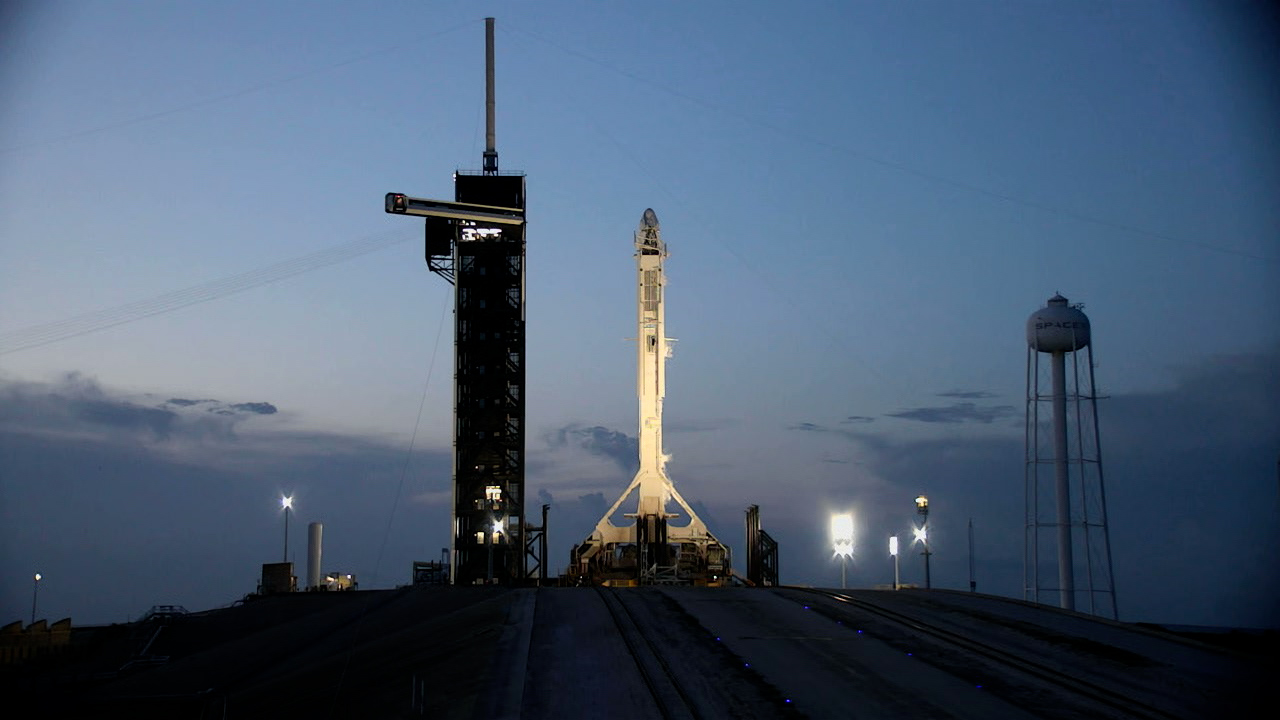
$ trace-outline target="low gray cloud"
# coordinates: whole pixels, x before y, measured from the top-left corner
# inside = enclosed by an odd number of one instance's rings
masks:
[[[278,408],[269,402],[249,402],[229,404],[225,404],[215,399],[208,398],[200,399],[170,398],[163,404],[183,408],[187,408],[199,405],[212,405],[205,410],[209,412],[221,415],[234,415],[239,412],[263,415],[269,415],[278,413]]]
[[[228,405],[212,399],[171,398],[157,405],[148,404],[145,397],[140,400],[105,391],[94,378],[71,372],[53,383],[7,382],[0,386],[0,426],[19,432],[37,433],[42,432],[129,435],[140,441],[167,441],[177,439],[193,439],[232,435],[236,425],[249,416],[275,414],[279,410],[269,402],[253,402]]]
[[[851,415],[840,421],[843,424],[866,424],[875,422],[875,418],[866,416]]]
[[[180,604],[194,610],[226,605],[254,589],[261,563],[280,560],[282,527],[278,496],[285,491],[295,496],[290,552],[296,562],[305,562],[305,531],[308,521],[324,521],[326,569],[344,569],[360,576],[362,585],[387,586],[408,581],[412,561],[430,557],[449,542],[452,459],[448,448],[419,448],[409,455],[407,447],[360,435],[293,430],[276,423],[245,423],[257,413],[233,409],[231,417],[205,412],[205,401],[152,407],[76,374],[51,384],[0,382],[0,496],[6,520],[0,524],[0,561],[39,568],[52,584],[47,597],[42,586],[40,614],[54,620],[70,615],[77,625],[123,621],[154,604]],[[11,584],[0,584],[0,617],[15,619],[30,611],[30,598]]]
[[[893,413],[886,413],[887,416],[928,423],[978,423],[989,424],[997,420],[1014,415],[1018,410],[1011,405],[995,406],[979,406],[973,403],[956,403],[946,407],[921,407]]]
[[[793,430],[805,432],[823,433],[829,431],[829,429],[819,424],[808,422],[802,422],[787,426],[787,430]]]
[[[622,432],[601,426],[586,427],[576,424],[569,424],[554,431],[546,437],[548,448],[560,448],[572,445],[585,450],[592,455],[610,459],[625,471],[634,472],[639,467],[639,450],[638,439]]]
[[[230,406],[232,409],[245,412],[262,415],[270,415],[278,412],[277,407],[267,402],[248,402],[234,404]]]
[[[79,419],[89,424],[129,430],[148,430],[156,438],[167,439],[171,434],[178,419],[178,414],[166,409],[144,407],[123,401],[109,401],[55,394],[49,397],[50,401],[61,404]]]
[[[966,391],[957,390],[941,393],[937,393],[937,397],[944,397],[962,399],[987,399],[997,397],[995,393],[984,391]]]

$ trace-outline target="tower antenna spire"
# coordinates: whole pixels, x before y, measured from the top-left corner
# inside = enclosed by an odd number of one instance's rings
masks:
[[[488,175],[496,175],[498,171],[498,157],[496,149],[495,110],[495,94],[494,27],[495,19],[490,17],[485,19],[486,29],[486,148],[483,155],[483,174]]]

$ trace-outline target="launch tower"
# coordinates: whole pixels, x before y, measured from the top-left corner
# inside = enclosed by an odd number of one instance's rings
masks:
[[[451,576],[455,584],[522,581],[525,577],[524,449],[525,431],[525,175],[499,173],[495,139],[494,58],[494,18],[486,18],[486,144],[481,172],[456,171],[454,202],[414,198],[394,192],[386,196],[386,212],[425,217],[425,255],[429,269],[455,285],[454,447]]]
[[[628,582],[713,585],[723,583],[729,570],[729,549],[714,538],[668,477],[662,442],[662,407],[665,394],[665,361],[672,354],[664,323],[664,267],[667,251],[654,210],[646,209],[634,237],[637,268],[637,390],[639,410],[639,469],[631,483],[598,523],[591,536],[572,550],[571,571],[591,582],[623,584]],[[636,511],[623,516],[634,521],[631,525],[616,525],[611,518],[633,494],[637,499]],[[683,510],[688,522],[681,522],[681,514],[667,511],[670,500]]]

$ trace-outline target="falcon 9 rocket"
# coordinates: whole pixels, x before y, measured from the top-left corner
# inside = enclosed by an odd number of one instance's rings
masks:
[[[730,569],[728,548],[716,540],[674,486],[664,469],[668,458],[662,447],[662,420],[666,360],[672,352],[665,330],[664,266],[667,252],[656,213],[646,208],[634,237],[637,266],[637,389],[639,412],[639,469],[628,487],[598,523],[590,538],[574,548],[573,559],[577,574],[598,582],[635,578],[640,582],[668,582],[686,584],[721,584]],[[626,500],[634,494],[638,500],[636,512],[623,515],[635,524],[618,526],[610,520]],[[671,500],[687,513],[688,523],[682,524],[667,522],[682,517],[666,510]]]

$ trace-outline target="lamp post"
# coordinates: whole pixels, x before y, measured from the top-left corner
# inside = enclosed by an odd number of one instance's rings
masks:
[[[900,585],[899,566],[898,539],[896,535],[889,538],[889,550],[894,562],[894,579],[893,590],[898,590]]]
[[[487,557],[487,573],[486,580],[490,585],[493,581],[493,558],[494,548],[499,530],[496,520],[493,520],[488,533],[486,533]]]
[[[33,598],[31,618],[31,624],[35,623],[39,582],[42,578],[41,574],[38,572],[34,574],[33,589]]]
[[[917,513],[923,517],[921,526],[915,530],[915,540],[921,542],[924,549],[922,553],[925,563],[925,577],[926,589],[931,589],[930,566],[930,560],[931,552],[929,546],[927,533],[928,513],[929,513],[927,496],[920,495],[914,500],[917,508]]]
[[[969,556],[969,587],[971,592],[976,592],[976,583],[974,553],[974,536],[973,521],[970,517],[968,524]]]
[[[852,556],[853,548],[853,518],[851,514],[845,513],[831,515],[831,529],[833,542],[834,554],[841,558],[841,589],[846,589],[846,570],[848,558]]]
[[[289,513],[293,500],[292,496],[282,496],[281,501],[281,505],[284,511],[284,553],[283,562],[288,562],[288,527]]]

